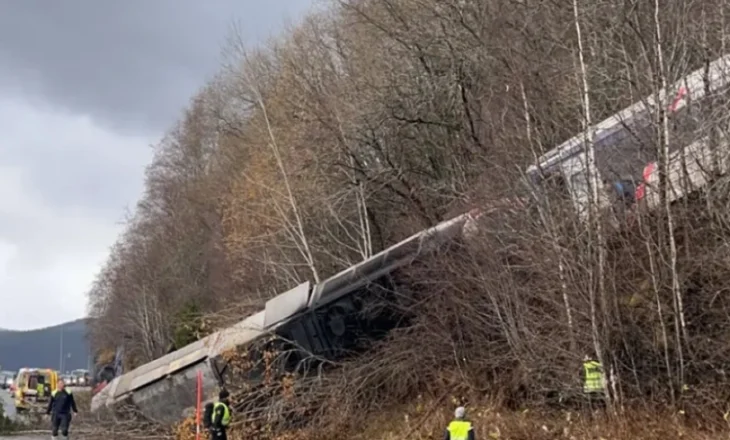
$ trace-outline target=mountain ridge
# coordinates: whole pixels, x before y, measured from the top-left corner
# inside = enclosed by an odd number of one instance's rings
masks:
[[[0,369],[16,371],[24,367],[32,367],[61,369],[61,362],[63,362],[63,370],[68,370],[88,368],[89,362],[89,344],[86,337],[88,318],[83,318],[61,324],[30,330],[20,330],[0,329]]]

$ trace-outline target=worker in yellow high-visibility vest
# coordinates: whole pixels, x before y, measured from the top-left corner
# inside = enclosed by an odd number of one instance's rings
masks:
[[[466,415],[466,411],[464,407],[458,407],[455,411],[455,417],[453,421],[451,421],[446,430],[444,436],[444,440],[475,440],[474,430],[471,422],[465,419]]]
[[[227,440],[227,430],[231,420],[231,411],[229,401],[229,393],[224,389],[219,392],[219,400],[215,404],[213,408],[212,420],[212,425],[210,430],[211,440]]]
[[[584,395],[587,399],[592,409],[596,405],[601,407],[605,406],[605,378],[602,364],[590,356],[585,354],[581,371],[581,379]]]

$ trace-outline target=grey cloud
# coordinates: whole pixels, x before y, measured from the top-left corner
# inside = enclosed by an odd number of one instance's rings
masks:
[[[142,168],[151,155],[147,144],[153,143],[173,124],[192,95],[219,67],[221,49],[233,23],[240,23],[245,40],[252,43],[276,32],[286,17],[296,18],[309,6],[310,0],[77,0],[52,1],[44,0],[0,0],[0,94],[26,101],[30,99],[48,111],[89,116],[95,123],[126,136],[144,136],[138,147],[127,151],[114,150],[114,145],[86,143],[78,144],[71,140],[57,138],[58,127],[36,127],[45,138],[29,147],[25,142],[22,152],[10,145],[2,146],[4,160],[32,169],[30,184],[41,188],[45,199],[53,205],[79,204],[118,212],[129,200],[130,189],[137,193],[140,182],[129,182],[130,178],[142,179]]]
[[[0,87],[38,94],[51,103],[75,113],[86,113],[117,130],[158,132],[173,122],[191,95],[218,67],[220,50],[233,22],[239,22],[247,41],[259,40],[275,32],[286,16],[294,18],[310,5],[310,0],[88,0],[0,0]]]
[[[246,41],[252,44],[276,32],[285,17],[296,18],[311,2],[305,0],[0,0],[0,200],[0,305],[21,298],[33,308],[0,308],[0,327],[29,328],[76,318],[83,312],[82,298],[117,233],[125,209],[140,195],[144,166],[152,156],[148,145],[156,142],[178,117],[189,99],[219,67],[220,51],[232,23],[239,21]]]
[[[3,165],[26,170],[24,188],[28,191],[37,191],[42,202],[50,209],[64,209],[70,207],[83,207],[93,210],[96,215],[118,216],[121,209],[130,202],[130,195],[139,193],[142,183],[142,173],[151,151],[149,147],[154,138],[135,136],[119,136],[94,124],[91,119],[73,114],[53,112],[47,109],[31,107],[19,100],[10,101],[4,100],[0,103],[0,125],[4,141],[0,146]]]

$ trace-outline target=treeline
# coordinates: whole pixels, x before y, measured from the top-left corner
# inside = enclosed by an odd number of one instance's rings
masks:
[[[268,46],[250,50],[234,40],[219,75],[195,96],[183,117],[158,146],[146,177],[146,192],[89,295],[94,324],[91,333],[96,348],[111,348],[122,342],[132,366],[142,364],[263,306],[263,301],[306,279],[316,282],[367,257],[414,232],[472,208],[497,206],[497,202],[520,194],[524,170],[536,157],[583,130],[585,122],[596,122],[723,54],[728,5],[725,0],[699,2],[476,0],[341,0],[310,16]],[[610,372],[612,397],[621,402],[709,402],[712,416],[725,413],[724,364],[730,359],[727,318],[728,240],[727,191],[721,178],[702,201],[663,210],[618,233],[594,218],[587,226],[578,222],[558,196],[533,216],[515,205],[486,214],[479,238],[433,263],[403,274],[418,301],[409,306],[420,316],[411,328],[397,332],[364,362],[343,365],[339,374],[323,380],[340,419],[426,391],[435,395],[449,387],[465,394],[499,390],[507,400],[546,399],[575,386],[583,353],[598,354]],[[670,141],[657,129],[656,151]],[[722,119],[702,121],[698,135]]]

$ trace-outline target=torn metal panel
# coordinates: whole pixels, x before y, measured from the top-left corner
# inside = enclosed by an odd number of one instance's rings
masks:
[[[307,308],[310,294],[310,282],[305,282],[292,289],[277,296],[267,301],[265,307],[264,328],[269,329],[276,324],[280,323]]]

